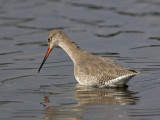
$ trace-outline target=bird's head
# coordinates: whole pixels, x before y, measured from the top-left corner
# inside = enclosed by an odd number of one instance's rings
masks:
[[[59,45],[59,42],[63,40],[63,35],[64,33],[62,31],[58,30],[55,30],[51,31],[47,38],[48,44],[48,50],[42,62],[38,71],[38,73],[39,73],[42,67],[49,55],[52,50],[55,46]]]

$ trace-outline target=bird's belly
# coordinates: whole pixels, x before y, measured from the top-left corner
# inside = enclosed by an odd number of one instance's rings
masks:
[[[129,80],[130,79],[135,75],[131,75],[121,76],[117,78],[110,80],[105,80],[104,84],[100,84],[99,80],[97,80],[99,79],[93,76],[88,75],[84,75],[80,77],[79,76],[75,76],[76,79],[80,85],[91,86],[106,87],[123,87]]]
[[[98,84],[97,78],[89,75],[84,75],[80,77],[79,76],[75,76],[76,79],[80,85],[93,86],[99,85]]]

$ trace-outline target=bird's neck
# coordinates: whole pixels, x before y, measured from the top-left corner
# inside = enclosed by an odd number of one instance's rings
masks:
[[[65,40],[63,40],[63,41],[59,43],[59,46],[65,50],[68,55],[69,55],[73,62],[75,65],[75,63],[80,57],[82,51],[76,43],[72,41],[69,37],[68,38],[66,35]]]

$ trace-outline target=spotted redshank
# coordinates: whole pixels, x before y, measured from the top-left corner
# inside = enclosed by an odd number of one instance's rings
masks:
[[[76,79],[79,83],[81,85],[91,86],[106,87],[122,87],[133,77],[140,72],[133,70],[132,70],[122,67],[113,61],[112,59],[104,57],[96,56],[85,51],[79,48],[79,46],[69,38],[66,34],[59,30],[52,30],[48,36],[48,50],[40,67],[38,71],[38,74],[50,53],[55,46],[59,46],[69,55],[72,60],[74,64],[74,74]]]

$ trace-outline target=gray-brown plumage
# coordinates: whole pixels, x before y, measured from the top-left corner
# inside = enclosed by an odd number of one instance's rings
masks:
[[[80,85],[97,86],[101,87],[108,86],[119,87],[123,87],[128,81],[128,80],[134,76],[139,73],[140,72],[138,72],[134,70],[130,70],[122,67],[116,63],[111,59],[102,57],[96,56],[80,49],[78,45],[74,42],[66,35],[61,31],[59,30],[53,30],[48,36],[48,43],[49,47],[45,57],[39,69],[40,72],[40,70],[52,49],[53,49],[53,47],[58,45],[59,46],[65,50],[72,60],[74,64],[74,73],[75,77],[79,83]]]

